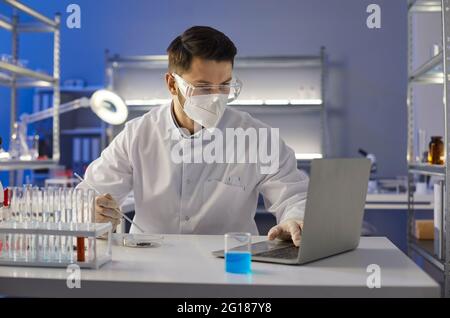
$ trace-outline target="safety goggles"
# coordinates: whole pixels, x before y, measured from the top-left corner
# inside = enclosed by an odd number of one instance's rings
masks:
[[[242,83],[239,79],[235,77],[231,80],[229,84],[214,85],[212,84],[193,85],[188,82],[176,73],[172,73],[172,75],[175,79],[184,97],[187,98],[193,96],[205,95],[216,94],[224,94],[228,96],[228,102],[235,100],[239,95],[242,87]]]

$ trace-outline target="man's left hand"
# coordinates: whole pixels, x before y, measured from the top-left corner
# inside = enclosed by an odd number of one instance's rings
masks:
[[[268,234],[268,239],[273,240],[277,238],[284,240],[292,239],[294,245],[298,247],[300,244],[300,240],[302,232],[303,220],[297,219],[286,219],[286,220],[275,226],[271,228]]]

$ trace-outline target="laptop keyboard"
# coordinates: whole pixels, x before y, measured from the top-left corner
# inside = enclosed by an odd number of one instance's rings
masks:
[[[298,257],[299,249],[299,248],[294,246],[284,247],[286,248],[275,249],[263,252],[252,254],[255,256],[286,259],[294,259]]]

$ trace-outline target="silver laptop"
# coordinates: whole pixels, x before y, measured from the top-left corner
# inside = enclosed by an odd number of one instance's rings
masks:
[[[303,230],[299,247],[295,247],[292,242],[278,240],[261,242],[252,244],[252,260],[256,261],[287,264],[303,264],[355,249],[359,243],[371,164],[369,159],[317,159],[312,161],[309,186],[305,211]],[[223,250],[213,252],[214,256],[221,257],[225,256]]]

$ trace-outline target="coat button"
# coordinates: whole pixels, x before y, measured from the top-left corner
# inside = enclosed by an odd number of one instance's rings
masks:
[[[190,219],[190,217],[189,216],[185,216],[185,221],[189,221]]]

